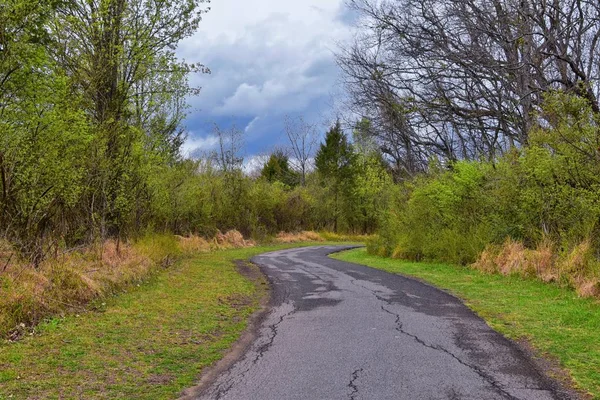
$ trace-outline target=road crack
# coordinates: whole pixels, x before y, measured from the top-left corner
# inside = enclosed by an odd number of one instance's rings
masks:
[[[218,384],[215,390],[215,400],[219,400],[237,384],[242,381],[244,377],[252,368],[260,360],[273,344],[274,341],[278,333],[278,327],[284,320],[287,317],[295,312],[295,309],[292,305],[292,309],[279,317],[278,321],[268,326],[270,334],[266,342],[258,347],[255,351],[257,353],[252,362],[244,361],[245,366],[244,370],[237,374],[238,375]],[[231,374],[231,369],[228,373]],[[231,368],[235,368],[235,364],[234,366]]]
[[[464,361],[448,350],[438,345],[428,344],[416,335],[410,333],[404,330],[400,314],[397,313],[386,308],[385,305],[381,305],[381,309],[385,312],[395,317],[395,329],[400,333],[406,336],[410,337],[418,343],[423,346],[446,354],[462,365],[466,367],[478,375],[483,380],[493,387],[495,391],[507,399],[512,400],[518,400],[518,398],[514,397],[503,388],[500,383],[495,380],[492,376],[476,366],[468,363]],[[351,280],[352,284],[368,291],[380,301],[389,306],[395,305],[392,301],[381,296],[371,289],[357,283],[356,280]]]
[[[351,379],[348,385],[348,386],[351,390],[351,392],[349,395],[349,399],[352,400],[356,400],[356,396],[357,396],[359,391],[357,386],[356,381],[359,377],[359,376],[364,370],[363,368],[359,368],[354,371],[351,375]]]
[[[252,364],[256,364],[260,360],[273,344],[274,341],[278,333],[278,329],[280,324],[282,323],[284,319],[295,312],[295,309],[290,310],[292,311],[280,316],[277,322],[269,326],[271,334],[268,339],[267,342],[262,345],[256,350],[257,354],[253,360]]]
[[[400,315],[385,308],[385,306],[381,304],[381,309],[385,312],[394,316],[395,318],[396,330],[406,336],[410,337],[424,347],[445,353],[459,363],[474,372],[494,388],[496,392],[500,394],[507,399],[512,400],[517,400],[519,399],[513,396],[505,390],[502,387],[494,378],[480,368],[464,361],[448,350],[438,345],[434,345],[427,343],[417,336],[404,330]]]

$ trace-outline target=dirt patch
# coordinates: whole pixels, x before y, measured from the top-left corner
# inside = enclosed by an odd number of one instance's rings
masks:
[[[270,309],[271,287],[266,277],[255,264],[242,260],[235,260],[235,264],[239,273],[255,284],[257,288],[256,296],[253,298],[246,296],[243,300],[236,298],[234,302],[230,303],[233,307],[246,307],[254,301],[258,301],[260,305],[259,309],[250,317],[247,327],[238,340],[228,351],[221,360],[214,365],[204,370],[197,385],[182,392],[178,400],[192,400],[200,397],[207,388],[223,373],[231,368],[237,361],[241,359],[258,336],[260,328]]]
[[[235,260],[234,262],[236,266],[239,273],[245,277],[253,282],[257,283],[261,283],[266,282],[266,277],[263,275],[258,266],[250,262],[243,260]]]
[[[157,374],[150,376],[148,379],[148,383],[155,385],[165,385],[170,383],[173,381],[174,377],[173,375],[163,374]]]

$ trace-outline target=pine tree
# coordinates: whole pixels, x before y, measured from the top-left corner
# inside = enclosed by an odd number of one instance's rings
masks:
[[[339,183],[343,180],[344,176],[348,174],[354,156],[346,134],[342,131],[339,119],[334,126],[327,132],[324,143],[320,147],[315,158],[315,163],[316,169],[322,178],[331,179]]]
[[[298,174],[291,169],[289,165],[289,158],[281,150],[273,152],[266,163],[265,163],[261,172],[261,176],[270,182],[279,181],[290,187],[296,186],[298,179]]]
[[[323,185],[329,189],[333,198],[333,227],[336,232],[339,230],[339,222],[344,199],[341,198],[345,187],[352,181],[353,165],[355,157],[350,144],[346,135],[343,131],[339,119],[331,129],[327,132],[324,143],[322,143],[317,153],[315,160],[316,169]]]

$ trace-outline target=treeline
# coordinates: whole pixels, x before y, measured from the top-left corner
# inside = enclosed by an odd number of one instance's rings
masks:
[[[182,235],[198,234],[212,237],[219,230],[238,229],[246,235],[262,237],[284,231],[308,229],[332,229],[337,231],[374,232],[386,197],[380,194],[390,179],[375,148],[352,146],[337,124],[321,149],[316,172],[312,166],[319,132],[307,131],[305,122],[286,124],[291,152],[274,154],[259,178],[245,175],[238,131],[215,129],[220,139],[218,151],[200,160],[185,160],[179,151],[186,134],[183,122],[189,110],[185,100],[199,91],[188,84],[189,74],[210,72],[203,66],[188,64],[176,58],[174,50],[179,42],[194,33],[204,14],[203,0],[168,1],[140,0],[8,0],[0,2],[0,237],[9,243],[15,254],[35,264],[66,250],[114,238],[117,243],[155,231]]]
[[[162,189],[152,202],[150,211],[153,216],[152,228],[183,234],[192,232],[211,237],[218,230],[237,229],[245,235],[259,239],[274,235],[281,231],[292,232],[303,230],[327,230],[350,233],[374,233],[389,200],[388,193],[392,186],[392,179],[382,158],[375,146],[364,144],[358,139],[352,144],[338,122],[326,133],[325,140],[316,151],[315,164],[304,170],[297,166],[297,162],[283,150],[274,151],[254,176],[243,172],[239,131],[217,131],[220,143],[219,150],[214,154],[198,160],[185,160],[173,168],[167,168],[153,178]],[[358,127],[354,132],[356,138],[361,135]],[[161,186],[161,182],[168,182],[167,187]]]
[[[390,207],[382,220],[379,238],[368,245],[371,252],[413,260],[435,260],[474,266],[490,272],[513,273],[563,282],[577,288],[582,294],[600,295],[600,113],[598,103],[600,75],[597,56],[600,46],[600,3],[589,0],[500,2],[493,0],[424,1],[400,0],[382,1],[354,0],[349,3],[357,13],[360,29],[355,43],[338,54],[350,97],[349,107],[370,122],[368,135],[378,145],[393,170],[396,183]]]
[[[369,245],[371,251],[383,255],[414,260],[435,260],[466,265],[471,264],[489,272],[514,273],[565,283],[578,288],[584,295],[600,295],[600,134],[600,117],[585,99],[558,93],[547,96],[543,110],[545,119],[552,121],[552,126],[535,128],[529,134],[529,146],[513,150],[491,162],[461,161],[444,165],[432,163],[427,174],[397,186],[397,193],[384,221],[379,237]]]

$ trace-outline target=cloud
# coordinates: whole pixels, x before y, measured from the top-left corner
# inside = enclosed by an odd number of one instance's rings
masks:
[[[200,62],[212,69],[212,74],[194,76],[191,80],[192,84],[202,87],[201,96],[191,99],[194,112],[187,125],[195,132],[203,130],[202,126],[214,121],[247,119],[250,123],[246,125],[247,141],[252,155],[277,141],[283,128],[283,116],[289,114],[318,119],[329,104],[339,78],[339,73],[333,53],[339,43],[351,38],[351,29],[347,22],[342,0],[304,0],[300,2],[265,0],[216,0],[201,25],[199,33],[182,43],[178,50],[178,56],[190,62]]]
[[[259,176],[265,163],[268,161],[269,155],[256,155],[245,159],[242,168],[243,172],[247,175],[254,176]]]
[[[215,149],[219,142],[218,137],[212,135],[204,137],[199,137],[191,133],[190,132],[187,139],[184,143],[182,147],[182,152],[185,157],[199,157],[201,154],[209,151]]]
[[[247,124],[246,128],[244,129],[245,133],[247,133],[252,130],[252,129],[260,119],[260,117],[255,117],[251,122]]]

